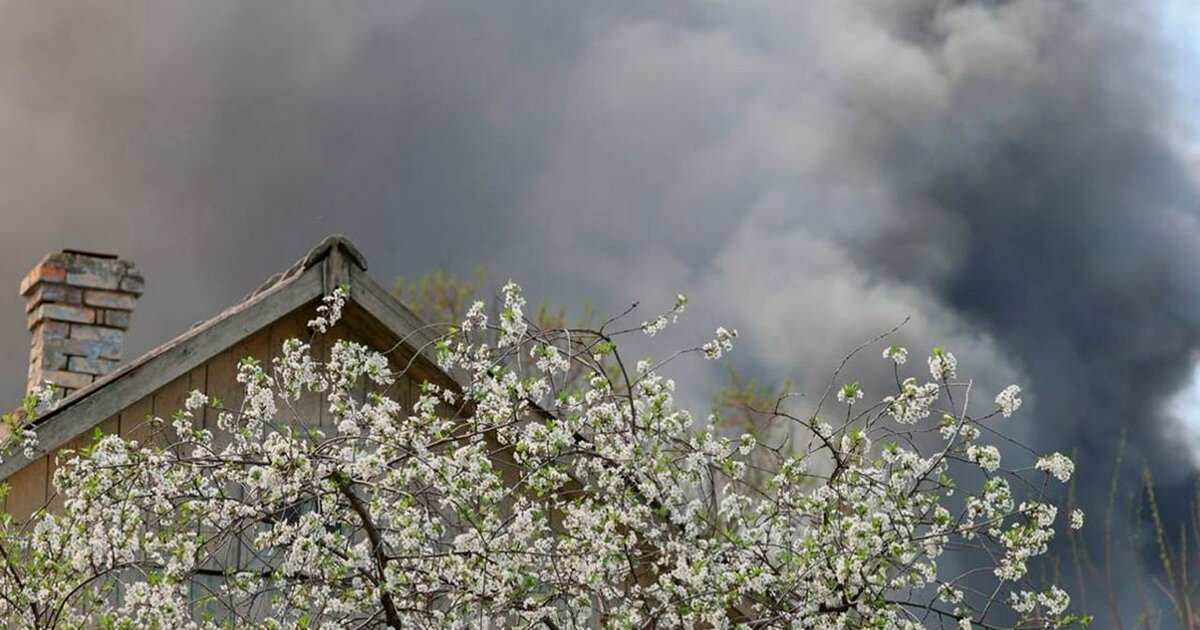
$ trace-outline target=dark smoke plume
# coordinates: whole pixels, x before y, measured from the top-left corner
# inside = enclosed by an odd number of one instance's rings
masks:
[[[139,262],[150,284],[134,321],[130,351],[144,351],[230,303],[328,233],[344,232],[361,246],[380,280],[443,268],[522,280],[530,293],[569,302],[593,298],[602,312],[689,291],[697,306],[685,332],[701,339],[718,321],[740,327],[744,344],[734,357],[751,374],[795,377],[801,390],[814,391],[850,347],[912,316],[899,338],[917,352],[943,342],[958,355],[986,400],[1011,381],[1026,387],[1029,407],[1011,431],[1040,450],[1074,451],[1081,461],[1078,496],[1099,523],[1121,428],[1129,427],[1128,484],[1145,462],[1152,463],[1167,516],[1181,518],[1191,498],[1200,401],[1186,404],[1200,328],[1200,209],[1186,123],[1170,76],[1178,52],[1164,40],[1166,0],[900,0],[564,3],[551,0],[296,2],[45,2],[0,7],[0,263],[14,292],[19,278],[45,252],[66,246],[116,252]],[[19,298],[11,294],[0,310],[0,336],[11,403],[19,393],[27,344]],[[721,374],[688,375],[714,385]]]

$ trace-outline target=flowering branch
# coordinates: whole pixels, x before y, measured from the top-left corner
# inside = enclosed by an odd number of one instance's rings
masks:
[[[1069,596],[1056,586],[1033,584],[1028,565],[1049,549],[1058,510],[1034,488],[1009,484],[1027,473],[1066,482],[1074,465],[1062,454],[1044,455],[1030,467],[1006,470],[1001,449],[983,440],[984,421],[1011,416],[1022,404],[1015,385],[995,396],[996,408],[978,419],[968,414],[971,384],[959,382],[954,354],[937,347],[927,361],[930,381],[903,371],[909,351],[894,345],[882,353],[895,367],[896,389],[869,406],[860,381],[828,388],[845,410],[801,418],[787,413],[782,393],[762,417],[761,436],[782,435],[776,447],[750,433],[732,434],[711,421],[700,424],[674,401],[675,384],[651,360],[630,361],[617,349],[623,335],[661,335],[685,309],[684,295],[665,314],[621,331],[580,327],[540,328],[524,317],[521,289],[509,282],[494,320],[480,302],[430,347],[443,371],[461,377],[454,388],[424,381],[411,405],[386,394],[410,374],[409,365],[344,339],[329,344],[328,355],[314,353],[312,341],[288,340],[271,363],[243,360],[236,377],[245,394],[234,410],[196,391],[170,422],[171,446],[158,447],[107,434],[86,450],[62,456],[54,481],[64,503],[59,511],[42,511],[22,528],[9,520],[0,529],[0,617],[8,627],[334,628],[383,624],[393,628],[508,626],[643,628],[694,626],[808,629],[970,627],[1005,629],[1071,626],[1087,619],[1068,613]],[[678,352],[716,359],[733,350],[737,331],[719,327],[711,340]],[[340,289],[328,297],[311,323],[317,335],[333,330],[348,295]],[[331,422],[318,428],[295,414],[303,397],[320,397]],[[197,427],[193,415],[204,409],[217,417],[215,430]],[[1071,527],[1082,526],[1082,513],[1070,515]],[[951,389],[967,390],[958,405]]]

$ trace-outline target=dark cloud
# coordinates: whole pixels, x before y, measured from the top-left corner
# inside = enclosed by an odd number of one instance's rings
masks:
[[[959,355],[986,400],[1011,381],[1030,391],[1030,414],[1012,432],[1043,449],[1077,450],[1089,480],[1107,476],[1122,426],[1129,426],[1131,470],[1152,461],[1169,512],[1186,508],[1194,469],[1186,452],[1163,434],[1187,431],[1188,405],[1167,405],[1190,382],[1200,313],[1197,190],[1168,73],[1175,67],[1157,2],[878,0],[846,2],[629,3],[493,2],[360,2],[353,6],[305,0],[296,2],[43,2],[0,7],[0,185],[5,193],[0,261],[12,284],[46,251],[66,246],[117,251],[142,265],[150,286],[135,319],[131,351],[142,351],[226,305],[329,232],[345,232],[363,248],[380,280],[446,267],[466,273],[479,266],[566,301],[592,297],[602,309],[689,291],[698,303],[686,330],[700,336],[720,319],[741,327],[745,343],[739,361],[756,373],[794,376],[811,391],[849,348],[912,315],[900,338],[918,349],[943,341]],[[22,383],[25,345],[18,297],[0,309],[8,383]],[[1081,484],[1080,496],[1096,515],[1103,510],[1105,483]]]

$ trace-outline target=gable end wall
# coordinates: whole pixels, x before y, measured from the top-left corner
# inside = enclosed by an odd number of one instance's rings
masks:
[[[298,309],[256,332],[187,373],[102,421],[98,426],[104,434],[118,433],[128,439],[153,440],[159,445],[171,444],[169,418],[182,407],[187,395],[197,388],[220,399],[226,408],[235,409],[241,404],[241,388],[236,381],[237,363],[246,356],[253,356],[266,362],[278,355],[282,341],[292,337],[308,338],[306,323],[315,313],[315,302]],[[52,509],[62,506],[53,486],[53,476],[56,465],[55,454],[48,454],[34,460],[8,478],[9,492],[1,507],[19,521],[24,521],[36,510],[43,507]],[[349,339],[381,351],[392,349],[397,341],[393,335],[374,329],[373,320],[352,303],[347,309],[345,318],[328,335],[318,337],[314,342],[315,349],[326,357],[333,339]],[[292,411],[281,407],[281,419],[293,424],[326,427],[326,433],[333,433],[320,395],[309,393]],[[386,393],[409,409],[419,392],[419,384],[424,378],[436,377],[437,373],[418,363]],[[61,449],[79,450],[92,444],[93,429],[68,441]],[[408,366],[411,355],[400,348],[390,355],[393,368],[398,372]],[[220,439],[215,411],[207,410],[198,421]],[[167,419],[165,430],[153,432],[146,419],[155,416]]]

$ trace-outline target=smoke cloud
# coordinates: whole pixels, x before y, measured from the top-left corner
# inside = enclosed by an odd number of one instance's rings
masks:
[[[1039,449],[1073,451],[1082,461],[1079,500],[1099,516],[1122,429],[1128,427],[1127,476],[1151,463],[1168,518],[1187,512],[1195,470],[1186,441],[1164,437],[1188,431],[1186,396],[1200,339],[1200,201],[1189,151],[1193,138],[1171,79],[1179,51],[1164,36],[1165,4],[1123,0],[904,0],[618,3],[379,1],[347,6],[317,1],[151,3],[50,1],[0,4],[0,187],[4,192],[0,263],[12,286],[47,251],[67,246],[117,252],[139,263],[150,283],[134,320],[131,351],[144,351],[230,303],[328,233],[345,232],[363,249],[381,281],[440,268],[519,279],[531,293],[568,302],[590,297],[603,312],[688,291],[697,305],[685,331],[700,338],[718,322],[741,328],[738,364],[752,374],[792,376],[801,390],[816,391],[848,349],[911,316],[898,338],[918,350],[943,342],[959,356],[985,400],[1012,381],[1027,388],[1029,408],[1011,432]],[[11,295],[0,309],[0,340],[11,401],[20,393],[26,349],[20,299]],[[719,383],[720,374],[695,373],[700,382]]]

